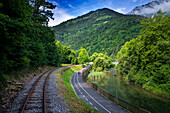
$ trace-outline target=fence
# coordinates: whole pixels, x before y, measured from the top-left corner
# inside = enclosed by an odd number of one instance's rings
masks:
[[[96,90],[106,97],[107,98],[112,101],[126,109],[134,113],[150,113],[150,112],[139,107],[133,105],[129,103],[118,98],[116,100],[116,97],[108,93],[102,89],[98,87],[98,86],[93,83],[91,83],[87,78],[88,73],[89,75],[89,71],[92,66],[91,64],[89,67],[84,70],[83,69],[82,76],[83,74],[83,79],[91,86]]]

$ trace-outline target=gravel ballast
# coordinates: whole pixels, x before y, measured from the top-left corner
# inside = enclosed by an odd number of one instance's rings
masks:
[[[67,108],[66,110],[65,104],[62,98],[58,96],[57,92],[56,91],[57,86],[55,78],[56,71],[57,71],[62,68],[58,68],[60,69],[55,69],[50,75],[47,81],[46,101],[47,103],[47,112],[50,113],[67,113]],[[35,89],[31,97],[29,102],[28,103],[28,107],[27,105],[26,112],[29,113],[42,112],[43,93],[43,88],[45,80],[45,78],[47,75],[46,73],[40,80],[35,88]],[[34,83],[37,79],[42,73],[32,79],[32,81],[20,91],[18,93],[16,97],[10,107],[6,112],[11,113],[17,113],[22,110],[21,109],[26,99],[28,94]]]

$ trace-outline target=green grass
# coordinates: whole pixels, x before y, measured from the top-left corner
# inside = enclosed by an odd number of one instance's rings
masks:
[[[58,73],[62,73],[61,72],[57,72],[57,76],[62,78],[59,80],[61,81],[56,82],[61,86],[60,91],[61,92],[63,93],[61,94],[64,99],[66,103],[69,107],[69,111],[70,110],[69,112],[74,112],[79,113],[79,112],[84,113],[90,112],[95,113],[100,113],[95,109],[94,109],[90,106],[78,98],[75,93],[70,82],[70,80],[73,74],[77,71],[83,68],[80,66],[76,66],[72,67],[63,73],[62,75]]]
[[[61,66],[70,66],[72,64],[61,64]]]
[[[69,70],[65,72],[62,76],[63,81],[66,86],[69,90],[74,92],[71,85],[70,80],[72,76],[74,73],[75,72],[71,69],[69,69]]]

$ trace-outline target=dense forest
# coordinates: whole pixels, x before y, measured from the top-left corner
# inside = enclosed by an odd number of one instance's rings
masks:
[[[22,70],[28,70],[34,68],[36,69],[40,66],[56,66],[60,65],[61,61],[63,61],[63,52],[62,48],[65,48],[60,43],[55,41],[55,35],[53,31],[48,26],[48,22],[50,18],[53,19],[53,13],[50,11],[56,7],[51,3],[47,2],[44,1],[46,0],[1,0],[0,3],[0,40],[1,38],[0,45],[0,81],[0,90],[5,84],[6,78],[9,78],[9,76],[17,76],[17,74],[13,74]]]
[[[117,67],[120,73],[125,76],[126,79],[134,82],[143,86],[143,88],[147,89],[157,94],[165,96],[170,97],[170,16],[166,15],[160,11],[159,10],[158,14],[153,17],[148,19],[144,19],[141,23],[141,27],[142,29],[138,38],[130,40],[130,41],[125,43],[125,44],[117,54],[117,58],[119,63]]]
[[[86,49],[90,56],[95,52],[100,53],[105,53],[110,56],[115,56],[119,50],[120,50],[121,46],[125,44],[125,42],[137,37],[139,34],[140,30],[139,26],[141,20],[145,17],[133,15],[125,15],[121,14],[109,9],[105,8],[104,9],[100,9],[96,11],[89,12],[89,13],[71,20],[69,20],[56,26],[55,26],[51,28],[55,31],[56,37],[56,39],[60,41],[63,45],[72,47],[70,48],[76,50],[77,50],[81,47],[87,48]]]

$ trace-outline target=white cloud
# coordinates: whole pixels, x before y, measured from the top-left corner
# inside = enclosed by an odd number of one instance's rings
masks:
[[[76,8],[71,5],[71,4],[67,5],[71,8]]]
[[[133,0],[131,1],[136,2],[138,0]]]
[[[58,6],[59,4],[57,2],[53,1],[52,0],[52,4]]]
[[[52,0],[46,0],[49,2],[53,4],[54,5],[58,6],[59,5],[56,1]]]
[[[54,26],[59,24],[70,19],[75,18],[74,16],[68,14],[64,9],[58,8],[56,7],[52,12],[54,13],[53,17],[56,19],[52,20],[51,18],[48,25],[50,26]]]
[[[160,9],[164,12],[170,12],[170,2],[165,2],[159,5],[157,5],[152,8],[146,8],[142,9],[142,11],[138,14],[142,14],[142,15],[155,13]]]
[[[121,13],[126,14],[127,12],[126,13],[126,8],[116,8],[118,9],[113,9],[113,10],[118,12]]]

